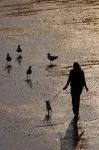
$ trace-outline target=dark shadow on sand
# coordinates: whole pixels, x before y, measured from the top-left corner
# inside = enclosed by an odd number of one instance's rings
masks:
[[[46,70],[56,67],[58,65],[49,64],[51,65],[47,65],[46,67]]]
[[[78,118],[74,117],[71,121],[66,132],[65,137],[60,139],[61,145],[61,150],[75,150],[75,149],[78,145],[79,143],[79,148],[82,149],[80,148],[86,149],[87,147],[87,140],[83,137],[84,133],[84,132],[81,127],[82,126],[78,127],[77,122],[78,122]]]

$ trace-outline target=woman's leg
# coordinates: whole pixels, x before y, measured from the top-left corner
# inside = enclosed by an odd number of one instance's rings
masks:
[[[81,94],[77,93],[72,92],[71,94],[72,98],[72,103],[73,111],[74,115],[78,115],[79,113],[79,109],[80,99],[80,95]]]

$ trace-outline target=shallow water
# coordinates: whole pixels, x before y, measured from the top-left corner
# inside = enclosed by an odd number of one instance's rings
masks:
[[[14,1],[10,0],[9,2],[2,0],[4,1],[0,1],[0,150],[7,150],[16,149],[23,150],[69,150],[80,149],[84,150],[87,149],[91,150],[95,149],[98,150],[98,141],[99,137],[98,130],[98,115],[99,101],[98,103],[99,91],[98,93],[99,86],[98,82],[99,74],[99,53],[98,48],[99,28],[98,30],[99,22],[99,5],[98,1],[68,1],[36,1],[22,0],[21,2],[18,0]],[[84,89],[81,99],[80,116],[76,130],[73,125],[73,118],[71,102],[71,98],[69,92],[69,88],[65,93],[62,89],[65,84],[70,70],[74,61],[79,61],[84,71],[89,89],[87,94]],[[52,116],[50,121],[48,122],[44,120],[46,113],[45,100],[50,100],[52,108]],[[46,55],[49,51],[53,55],[58,55],[58,60],[54,62],[54,66],[49,68],[49,62]],[[17,61],[17,55],[16,50],[19,43],[23,51],[22,54],[22,61],[20,65]],[[6,66],[6,55],[8,51],[12,58],[10,73]],[[30,82],[26,82],[26,71],[29,65],[31,65],[33,73],[32,73]],[[74,138],[75,134],[77,138]]]

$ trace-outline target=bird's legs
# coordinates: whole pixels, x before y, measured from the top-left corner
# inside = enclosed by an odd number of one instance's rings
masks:
[[[29,76],[27,74],[27,82],[29,80]]]
[[[50,59],[50,61],[50,67],[52,64]]]
[[[29,81],[31,79],[31,75],[29,75]]]
[[[7,62],[7,66],[10,66],[10,62],[8,60]]]

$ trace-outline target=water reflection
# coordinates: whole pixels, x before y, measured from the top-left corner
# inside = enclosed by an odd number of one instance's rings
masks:
[[[33,88],[32,80],[30,79],[26,80],[25,80],[27,84],[28,84],[31,89]]]
[[[52,68],[56,66],[57,65],[49,64],[51,65],[47,65],[46,70],[49,70],[47,69]]]
[[[12,69],[12,65],[8,64],[10,65],[7,64],[4,69],[5,70],[7,70],[7,72],[9,75]]]
[[[87,140],[83,137],[84,133],[83,129],[82,128],[80,124],[80,128],[77,124],[78,120],[78,118],[74,117],[71,121],[66,132],[65,137],[60,139],[61,143],[61,150],[73,150],[79,147],[81,150],[81,148],[86,149],[87,149]]]
[[[16,61],[17,61],[20,66],[22,61],[22,56],[20,54],[18,57],[17,55]]]

